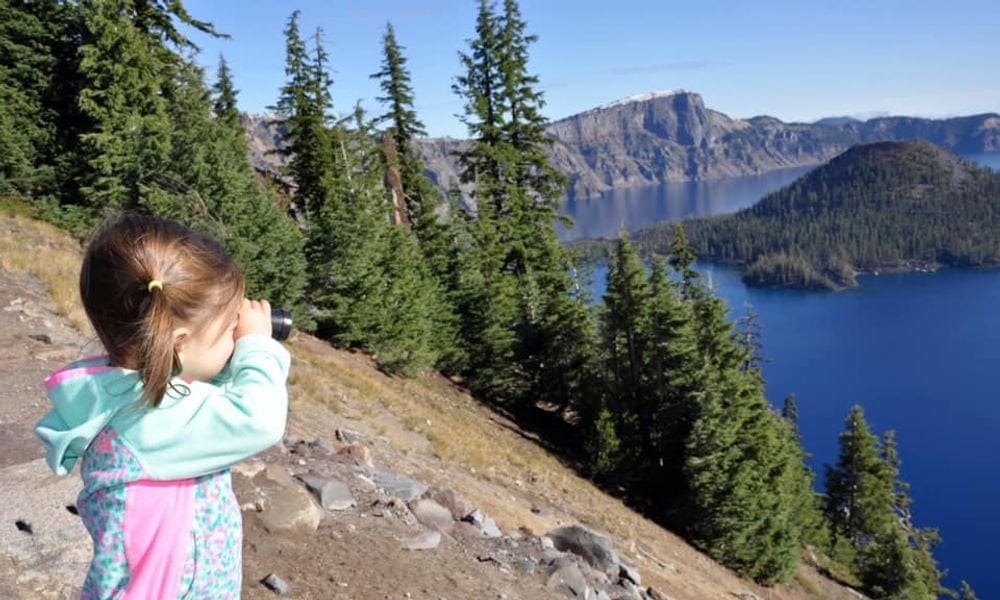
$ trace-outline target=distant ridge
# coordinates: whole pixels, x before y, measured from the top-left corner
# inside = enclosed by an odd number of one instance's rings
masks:
[[[554,165],[570,177],[570,193],[578,197],[591,197],[610,190],[678,181],[709,180],[760,174],[777,169],[824,163],[858,142],[923,138],[952,151],[974,153],[1000,151],[1000,115],[989,114],[940,120],[905,117],[882,117],[861,121],[855,119],[805,123],[786,123],[769,115],[738,120],[706,107],[700,94],[677,90],[635,95],[549,123],[547,129],[554,141],[548,153]],[[424,141],[421,146],[429,172],[441,186],[459,174],[451,153],[464,142],[437,139]]]
[[[550,123],[546,129],[554,141],[548,153],[555,167],[569,176],[569,192],[576,197],[593,197],[609,190],[679,181],[710,180],[759,174],[783,168],[822,164],[856,143],[921,138],[954,152],[973,153],[1000,151],[1000,115],[994,113],[938,120],[909,117],[882,117],[861,121],[836,117],[816,123],[786,123],[768,115],[739,120],[706,107],[700,94],[683,90],[636,94]],[[455,154],[468,142],[449,138],[431,138],[418,141],[429,175],[441,189],[460,179]],[[262,127],[262,118],[246,118],[257,168],[263,170],[274,170],[270,165],[276,157],[266,154],[266,148],[281,142],[273,127]]]

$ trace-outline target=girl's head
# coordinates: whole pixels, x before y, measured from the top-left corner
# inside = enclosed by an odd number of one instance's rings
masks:
[[[127,214],[107,222],[87,246],[80,277],[80,291],[86,312],[114,365],[137,370],[145,385],[144,398],[155,407],[159,405],[174,374],[191,379],[209,379],[220,371],[232,350],[232,331],[244,293],[244,279],[239,269],[225,253],[221,245],[204,235],[171,221],[146,215]]]

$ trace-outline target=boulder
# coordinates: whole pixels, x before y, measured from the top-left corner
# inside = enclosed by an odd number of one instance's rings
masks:
[[[560,551],[571,552],[581,557],[595,569],[609,575],[617,575],[619,571],[619,560],[608,537],[578,524],[569,526],[557,528],[551,531],[547,535],[553,542],[554,547]]]
[[[358,443],[353,443],[339,448],[336,453],[341,456],[348,456],[354,459],[358,465],[365,466],[370,468],[374,466],[374,462],[370,448]]]
[[[436,548],[440,544],[442,537],[441,533],[437,531],[429,531],[420,534],[403,542],[403,548],[410,550],[428,550]]]
[[[290,586],[280,577],[274,573],[270,573],[260,581],[263,585],[278,595],[287,595],[291,590]]]
[[[651,600],[672,600],[670,597],[658,591],[651,587],[649,587],[646,592],[646,596]]]
[[[619,567],[620,567],[619,574],[620,578],[631,582],[637,586],[641,586],[641,576],[635,568],[621,561]]]
[[[314,472],[296,476],[313,495],[323,508],[335,511],[344,510],[356,505],[356,501],[347,485],[338,479],[324,477]]]
[[[444,531],[449,530],[452,526],[454,522],[450,511],[433,500],[426,498],[421,498],[408,503],[410,509],[419,522],[429,528]]]
[[[427,491],[428,486],[404,475],[396,473],[384,468],[378,468],[374,474],[374,482],[389,495],[407,502],[417,499]]]
[[[352,444],[360,442],[364,440],[364,436],[358,432],[342,428],[335,429],[335,438],[339,441],[348,444]]]
[[[562,594],[571,598],[585,598],[590,589],[582,572],[578,566],[571,561],[561,561],[554,564],[546,583],[547,589]]]
[[[310,493],[301,487],[294,485],[272,491],[268,496],[264,511],[258,514],[262,524],[269,533],[312,533],[316,531],[322,518],[322,510],[315,502]]]
[[[475,509],[475,506],[465,498],[453,490],[449,489],[433,490],[430,497],[436,502],[450,511],[454,521],[461,521]]]

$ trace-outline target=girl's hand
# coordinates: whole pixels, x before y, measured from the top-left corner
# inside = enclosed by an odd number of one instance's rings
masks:
[[[255,300],[243,299],[239,310],[237,324],[233,334],[234,339],[237,340],[246,335],[253,334],[261,334],[271,338],[272,333],[271,314],[271,308],[268,300]]]

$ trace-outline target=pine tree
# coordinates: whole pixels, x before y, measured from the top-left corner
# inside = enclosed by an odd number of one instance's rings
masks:
[[[960,600],[978,600],[978,597],[973,589],[967,582],[963,580],[960,585],[960,597],[959,595]]]
[[[798,424],[799,418],[799,413],[795,394],[793,392],[784,398],[781,414],[783,418],[787,421],[794,430],[797,436],[799,435],[799,428]]]
[[[799,455],[785,424],[771,409],[763,393],[763,382],[758,373],[743,369],[748,358],[733,338],[723,302],[707,293],[695,305],[699,351],[706,361],[700,407],[686,445],[685,468],[689,489],[689,530],[692,541],[724,564],[762,583],[784,581],[794,573],[801,534],[796,522],[794,503],[799,499],[797,492],[801,484]]]
[[[802,438],[798,423],[799,419],[799,412],[795,394],[791,393],[784,399],[781,411],[781,416],[787,426],[790,445],[796,449],[798,469],[797,482],[794,492],[796,496],[794,521],[801,534],[803,543],[826,552],[830,551],[831,539],[828,525],[823,512],[823,497],[814,491],[815,474],[806,461],[811,455],[807,454],[802,445]]]
[[[217,72],[216,82],[212,88],[214,93],[213,110],[216,118],[224,125],[234,130],[241,126],[239,113],[237,105],[237,92],[232,80],[232,75],[224,56],[220,54]]]
[[[404,48],[398,44],[392,24],[388,22],[383,38],[383,61],[381,70],[369,77],[380,80],[380,86],[384,95],[377,98],[386,108],[386,112],[374,119],[373,124],[377,125],[388,124],[386,144],[391,144],[392,152],[385,152],[387,171],[398,171],[402,198],[405,205],[406,217],[418,239],[423,253],[431,265],[433,272],[439,276],[443,275],[448,243],[444,225],[439,221],[437,209],[440,202],[439,193],[424,173],[424,167],[418,150],[413,143],[414,138],[427,135],[423,124],[419,119],[413,107],[414,99],[410,75],[403,52]]]
[[[465,373],[472,387],[490,399],[504,402],[521,400],[530,386],[522,366],[517,362],[519,314],[518,284],[511,266],[509,205],[505,204],[500,153],[502,114],[498,50],[498,18],[488,0],[480,0],[475,37],[469,40],[470,52],[459,55],[466,73],[457,77],[452,90],[466,101],[463,119],[472,140],[469,150],[458,154],[462,183],[474,183],[475,219],[467,222],[469,246],[461,260],[462,277],[455,282],[460,286],[453,291],[459,316],[459,333],[467,360]]]
[[[698,258],[688,241],[683,227],[675,224],[670,241],[670,265],[680,274],[683,285],[681,287],[685,300],[698,300],[703,296],[702,289],[698,282],[698,272],[694,267],[694,261]]]
[[[621,232],[611,259],[601,317],[601,334],[609,394],[609,409],[615,417],[617,434],[623,446],[631,451],[624,459],[629,473],[640,474],[647,471],[653,459],[649,431],[650,423],[646,422],[644,369],[646,361],[645,337],[650,328],[650,291],[644,267],[627,235]]]
[[[81,194],[93,211],[118,210],[124,208],[145,208],[152,211],[169,202],[175,191],[171,189],[169,171],[172,129],[166,102],[173,76],[183,61],[177,50],[196,49],[195,45],[177,29],[176,21],[211,35],[218,35],[211,24],[193,18],[179,0],[165,4],[148,0],[96,0],[81,4],[84,27],[84,42],[80,49],[79,73],[83,79],[78,99],[82,115],[90,121],[80,135],[82,167],[79,175]]]
[[[911,581],[904,581],[901,589],[913,597],[929,596],[933,597],[950,592],[940,584],[944,574],[938,566],[932,550],[941,542],[938,530],[929,528],[918,528],[913,524],[911,508],[912,500],[909,495],[910,485],[901,479],[900,470],[902,462],[899,455],[894,431],[890,430],[884,433],[881,446],[882,458],[888,469],[893,491],[893,510],[908,546],[908,553],[903,557],[908,563],[912,562],[915,571],[911,576]],[[908,572],[908,565],[901,571]]]
[[[389,125],[383,136],[383,167],[389,181],[387,187],[393,198],[392,206],[401,208],[404,213],[401,220],[409,224],[419,246],[421,269],[426,269],[434,279],[436,289],[431,291],[435,325],[434,345],[442,356],[454,356],[456,349],[457,326],[454,307],[447,301],[446,285],[448,280],[449,246],[446,227],[438,217],[439,193],[424,173],[424,166],[418,150],[413,143],[414,137],[427,135],[413,108],[414,97],[402,45],[398,44],[392,24],[388,22],[383,39],[383,58],[382,69],[369,77],[379,80],[384,95],[377,98],[386,108],[386,112],[372,120],[372,126]]]
[[[236,92],[224,61],[220,59],[213,103],[215,133],[207,160],[213,173],[207,193],[213,200],[211,204],[225,230],[224,239],[227,249],[242,267],[247,283],[248,294],[269,299],[274,305],[291,309],[297,326],[302,329],[310,329],[313,323],[303,299],[306,282],[306,269],[303,235],[271,192],[258,181],[248,159],[248,150],[245,131],[239,120]]]
[[[827,495],[825,510],[835,537],[845,537],[856,547],[860,547],[881,530],[887,528],[893,520],[892,508],[894,502],[890,474],[879,455],[878,438],[870,431],[861,406],[854,406],[846,420],[845,429],[840,435],[840,452],[837,464],[833,467],[827,467],[826,486]]]
[[[0,5],[0,193],[16,191],[27,193],[34,191],[52,177],[51,166],[44,163],[45,148],[55,143],[56,135],[55,116],[45,102],[53,91],[57,60],[55,47],[59,38],[56,22],[64,11],[56,1],[28,3],[8,0],[1,0]]]
[[[130,18],[123,3],[112,0],[99,0],[85,6],[85,24],[92,39],[81,48],[80,70],[86,82],[79,99],[82,110],[95,126],[81,137],[81,151],[87,166],[81,191],[94,210],[137,208],[146,205],[150,198],[166,192],[158,187],[169,162],[171,127],[163,94],[167,66],[163,61],[165,49],[159,46],[157,36],[143,30]]]
[[[898,479],[898,457],[893,434],[887,437],[888,444],[879,445],[879,439],[869,429],[860,406],[855,406],[848,417],[845,431],[840,434],[841,450],[837,465],[827,469],[827,497],[825,509],[834,536],[848,541],[855,555],[854,569],[869,593],[877,597],[925,599],[933,599],[943,590],[939,584],[940,575],[930,552],[938,539],[934,531],[916,531],[904,523],[902,516],[908,512],[909,500],[903,484]]]
[[[286,41],[286,83],[282,88],[278,102],[272,108],[279,116],[280,122],[285,128],[286,145],[280,152],[289,158],[287,171],[296,183],[295,200],[309,220],[316,220],[333,192],[342,182],[335,180],[334,169],[335,157],[330,133],[327,127],[332,104],[329,88],[332,82],[327,71],[328,56],[322,42],[322,30],[316,30],[314,55],[310,57],[298,27],[299,11],[293,11],[284,30]]]
[[[389,220],[390,209],[382,179],[381,160],[374,136],[359,105],[351,117],[355,128],[348,128],[346,121],[337,123],[331,133],[336,158],[333,177],[345,183],[330,192],[329,200],[311,223],[309,244],[312,275],[311,293],[321,334],[343,345],[368,349],[382,367],[389,371],[410,374],[435,362],[438,354],[435,316],[441,312],[441,301],[436,282],[421,258],[415,241],[405,229],[394,226]]]
[[[642,335],[647,349],[644,368],[647,372],[645,385],[641,420],[648,430],[644,435],[650,437],[651,470],[645,474],[646,487],[654,497],[663,498],[661,515],[669,521],[674,520],[687,492],[684,474],[685,445],[698,412],[702,380],[704,376],[704,360],[698,351],[692,305],[681,298],[676,285],[668,279],[667,265],[661,257],[655,257],[652,261],[648,279],[649,291],[649,330]]]

